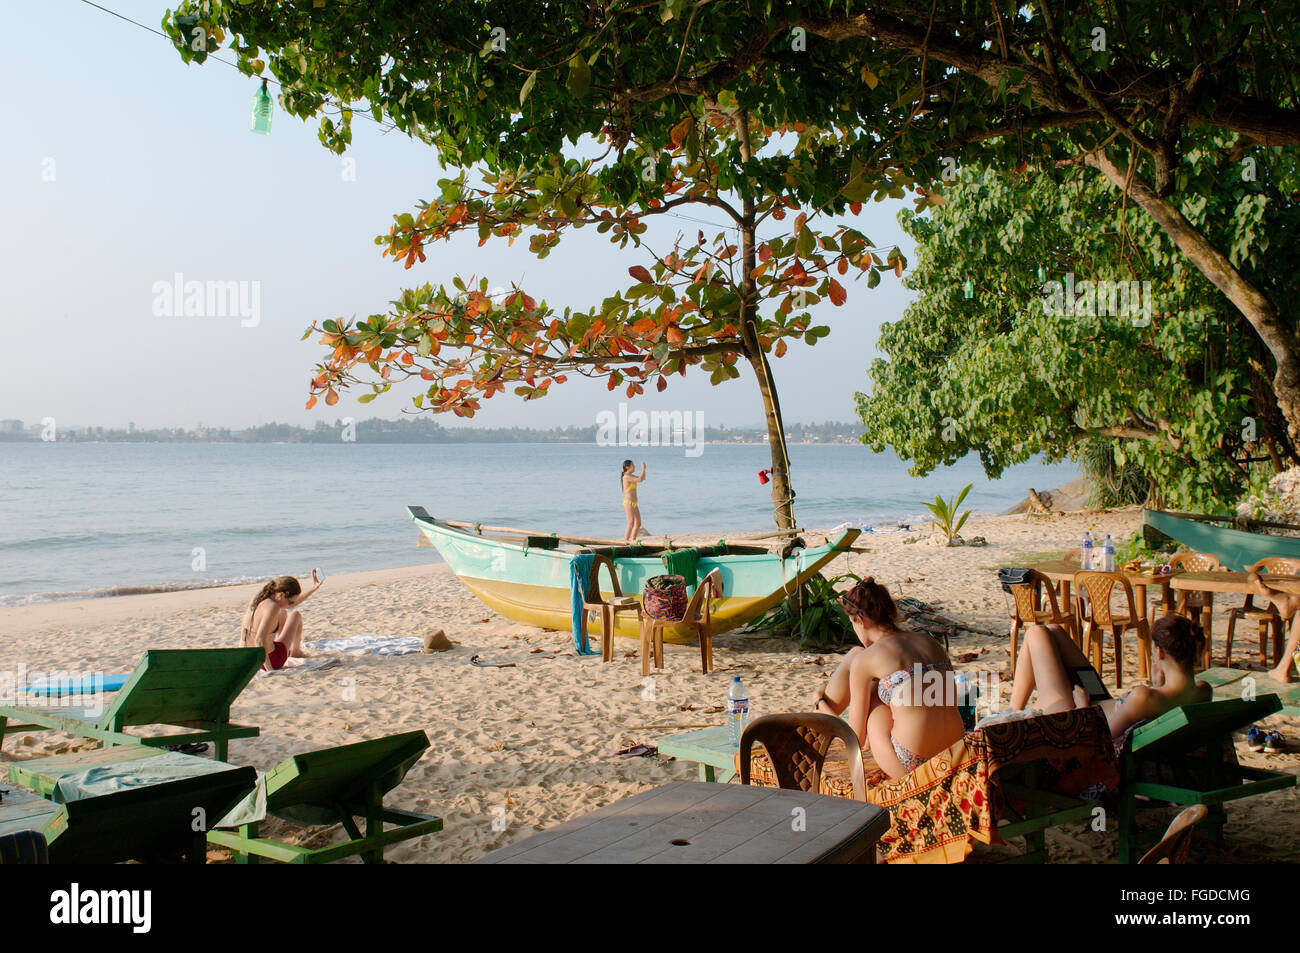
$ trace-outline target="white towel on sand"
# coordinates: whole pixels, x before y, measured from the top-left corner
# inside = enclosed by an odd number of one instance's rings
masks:
[[[308,649],[320,652],[340,652],[351,654],[393,656],[417,653],[422,650],[423,642],[418,636],[384,636],[373,634],[358,634],[351,636],[319,639],[305,644]]]

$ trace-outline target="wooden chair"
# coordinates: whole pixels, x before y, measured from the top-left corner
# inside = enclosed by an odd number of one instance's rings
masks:
[[[589,579],[588,600],[583,603],[584,612],[598,612],[600,616],[601,632],[602,662],[610,662],[613,658],[613,642],[616,617],[619,612],[635,612],[639,626],[641,618],[641,605],[635,596],[626,596],[622,594],[615,565],[607,556],[595,554]],[[607,568],[612,587],[612,597],[607,601],[601,596],[599,573],[602,568]]]
[[[1277,694],[1266,694],[1252,700],[1236,699],[1184,705],[1130,729],[1120,756],[1119,863],[1134,863],[1142,846],[1160,835],[1138,830],[1136,820],[1138,807],[1147,800],[1183,805],[1205,805],[1208,809],[1206,824],[1210,840],[1222,841],[1227,802],[1296,786],[1296,776],[1288,771],[1273,771],[1239,764],[1231,736],[1283,709]]]
[[[1138,639],[1139,677],[1148,677],[1150,670],[1150,628],[1147,619],[1137,617],[1133,588],[1125,576],[1119,572],[1080,571],[1074,575],[1075,586],[1081,597],[1086,595],[1088,604],[1087,613],[1083,618],[1081,648],[1099,674],[1102,672],[1103,640],[1105,628],[1112,632],[1115,658],[1116,688],[1122,688],[1123,653],[1122,635],[1126,630],[1133,629]],[[1127,613],[1116,613],[1111,605],[1112,594],[1117,587],[1123,592],[1127,605]]]
[[[1225,666],[1231,668],[1231,654],[1237,620],[1244,618],[1258,624],[1260,660],[1267,665],[1268,657],[1266,638],[1271,631],[1275,634],[1275,641],[1280,641],[1285,627],[1291,621],[1282,619],[1273,606],[1257,607],[1253,605],[1253,594],[1248,594],[1243,606],[1231,608],[1228,615],[1225,657]],[[1278,557],[1266,557],[1247,567],[1247,571],[1263,574],[1290,575],[1300,575],[1300,560]],[[1281,659],[1274,659],[1275,664]]]
[[[832,743],[837,737],[844,743],[851,774],[854,801],[866,802],[866,788],[861,749],[856,735],[842,719],[819,713],[779,713],[757,718],[745,728],[740,740],[739,761],[741,784],[750,784],[752,747],[756,742],[763,745],[772,764],[780,788],[820,793],[822,769]]]
[[[131,860],[171,862],[183,857],[190,863],[203,864],[207,858],[204,826],[223,816],[255,787],[256,770],[142,745],[123,745],[65,755],[9,763],[10,782],[28,790],[8,789],[0,803],[0,836],[27,829],[45,836],[48,860],[51,864],[102,864]]]
[[[1205,644],[1201,667],[1206,668],[1210,667],[1212,633],[1213,593],[1188,590],[1179,590],[1175,612],[1199,622],[1205,634]],[[1174,555],[1169,561],[1170,569],[1191,572],[1214,572],[1222,568],[1219,558],[1210,553],[1184,552]]]
[[[1178,814],[1167,829],[1163,838],[1140,858],[1138,865],[1157,864],[1184,864],[1189,851],[1194,827],[1208,816],[1209,810],[1204,804],[1198,804],[1184,810]]]
[[[694,628],[699,640],[703,673],[707,675],[713,668],[712,637],[709,629],[711,618],[711,600],[723,598],[723,588],[721,570],[714,568],[698,585],[681,620],[661,620],[642,615],[639,621],[643,677],[650,674],[650,651],[653,646],[655,668],[663,668],[663,629],[668,627]]]
[[[1008,585],[1012,598],[1012,613],[1010,636],[1011,659],[1010,664],[1010,675],[1014,677],[1018,656],[1019,634],[1022,626],[1037,624],[1055,624],[1064,626],[1076,643],[1080,640],[1078,621],[1073,609],[1063,613],[1059,607],[1054,585],[1048,577],[1037,571],[1031,570],[1024,583]],[[1045,593],[1048,609],[1040,609],[1040,591]]]
[[[266,811],[290,822],[309,825],[340,824],[351,839],[343,843],[312,848],[259,835],[259,823],[242,823],[237,830],[214,829],[207,833],[207,841],[231,849],[238,863],[255,863],[261,858],[296,864],[326,863],[360,854],[364,863],[383,863],[383,851],[389,845],[443,830],[441,818],[388,807],[383,802],[385,795],[400,784],[409,770],[430,746],[424,731],[418,730],[292,756],[265,776]],[[355,820],[365,818],[364,835]],[[220,814],[214,823],[224,822]]]
[[[217,761],[226,761],[230,740],[258,736],[259,728],[230,723],[230,707],[264,663],[265,653],[262,648],[150,649],[107,707],[48,707],[32,704],[0,707],[0,745],[6,733],[49,730],[63,731],[81,738],[99,739],[106,745],[142,745],[158,747],[212,741]],[[124,731],[129,726],[179,725],[185,732],[144,736]]]

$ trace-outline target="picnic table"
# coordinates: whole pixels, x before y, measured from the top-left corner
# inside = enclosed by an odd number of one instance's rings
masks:
[[[849,863],[865,859],[874,861],[876,840],[890,828],[890,814],[879,806],[807,792],[743,785],[730,785],[686,781],[667,784],[614,803],[586,815],[497,850],[475,861],[484,864],[515,863],[544,864],[567,863],[783,863]]]

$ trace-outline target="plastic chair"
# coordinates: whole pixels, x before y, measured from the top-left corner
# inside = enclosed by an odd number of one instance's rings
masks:
[[[1202,662],[1202,669],[1210,667],[1212,633],[1213,593],[1189,590],[1179,590],[1175,612],[1200,623],[1206,638]],[[1168,562],[1171,569],[1189,572],[1214,572],[1222,568],[1219,558],[1210,553],[1192,552],[1184,552],[1173,555]]]
[[[662,620],[639,614],[642,667],[642,677],[650,674],[650,651],[653,646],[655,668],[663,668],[663,628],[668,627],[693,628],[697,634],[701,652],[702,670],[705,675],[713,669],[712,637],[709,628],[711,617],[711,600],[723,598],[723,587],[720,569],[713,569],[698,585],[681,620]]]
[[[1225,657],[1225,667],[1232,667],[1231,654],[1237,620],[1243,618],[1258,623],[1260,660],[1264,663],[1268,663],[1267,637],[1271,629],[1280,640],[1284,626],[1291,621],[1282,619],[1273,606],[1257,607],[1253,605],[1253,594],[1247,594],[1244,605],[1230,609],[1228,615]],[[1266,557],[1247,567],[1247,571],[1263,574],[1288,575],[1300,575],[1300,561],[1283,557]]]
[[[1138,860],[1138,865],[1155,864],[1183,864],[1189,852],[1194,827],[1208,816],[1209,810],[1204,804],[1197,804],[1182,811],[1172,821],[1163,838]]]
[[[641,606],[636,597],[622,595],[615,565],[608,557],[597,554],[594,558],[589,579],[588,600],[583,603],[584,612],[600,612],[602,661],[609,662],[613,660],[613,642],[616,617],[619,612],[635,612],[639,625],[641,618]],[[601,596],[599,575],[601,568],[607,568],[612,586],[612,597],[607,601]]]
[[[1124,632],[1130,629],[1135,631],[1138,641],[1139,675],[1144,678],[1149,676],[1151,635],[1148,620],[1137,615],[1132,585],[1121,572],[1079,571],[1073,578],[1080,596],[1086,595],[1088,603],[1087,613],[1083,618],[1081,648],[1099,674],[1102,672],[1103,634],[1099,629],[1109,629],[1112,633],[1115,658],[1116,688],[1122,688],[1123,653],[1122,638]],[[1111,606],[1111,598],[1116,587],[1123,592],[1127,606],[1127,614],[1116,613]]]
[[[779,713],[757,718],[746,727],[740,739],[739,762],[741,784],[750,784],[752,747],[755,742],[762,744],[770,759],[780,788],[819,793],[823,766],[832,743],[837,737],[844,743],[850,768],[854,801],[866,802],[866,788],[861,749],[857,736],[847,724],[839,718],[819,713]]]
[[[1018,656],[1019,633],[1022,625],[1045,624],[1063,625],[1077,644],[1080,639],[1078,620],[1073,610],[1061,612],[1052,580],[1040,572],[1031,569],[1023,583],[1007,585],[1012,597],[1012,615],[1010,635],[1010,648],[1011,652],[1010,675],[1014,677]],[[1040,590],[1045,593],[1048,609],[1040,609]]]

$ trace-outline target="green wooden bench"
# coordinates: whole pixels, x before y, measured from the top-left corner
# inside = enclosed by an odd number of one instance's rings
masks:
[[[226,761],[229,740],[258,736],[259,728],[232,724],[229,719],[230,707],[261,666],[266,655],[261,648],[223,648],[215,649],[149,650],[103,713],[88,707],[48,707],[37,704],[0,706],[0,747],[6,734],[34,730],[60,730],[80,737],[97,739],[108,745],[142,745],[159,747],[198,742],[213,742],[217,761]],[[125,732],[128,726],[170,725],[191,729],[187,732],[145,736]]]
[[[232,849],[238,863],[255,863],[259,857],[289,863],[324,863],[359,854],[366,863],[382,863],[385,846],[442,830],[442,819],[383,806],[383,797],[401,782],[410,768],[430,745],[424,731],[414,731],[298,755],[283,762],[265,777],[266,811],[283,819],[311,825],[340,823],[351,839],[346,843],[311,849],[258,836],[258,823],[242,824],[235,830],[213,830],[208,833],[209,842]],[[354,819],[365,818],[366,831],[363,836]],[[384,831],[385,823],[397,826]]]
[[[1178,805],[1205,804],[1210,810],[1204,825],[1211,839],[1219,842],[1226,819],[1225,802],[1296,786],[1296,775],[1238,765],[1231,735],[1283,709],[1278,695],[1265,695],[1252,699],[1221,700],[1180,707],[1133,729],[1122,754],[1119,816],[1119,862],[1125,864],[1137,861],[1143,845],[1160,838],[1160,831],[1139,832],[1135,824],[1139,796]]]
[[[136,745],[112,747],[70,755],[10,763],[10,783],[30,788],[31,792],[9,787],[0,799],[0,836],[33,830],[47,841],[49,863],[99,864],[131,860],[175,860],[183,855],[190,863],[203,863],[206,858],[206,826],[229,811],[256,782],[255,770]],[[125,779],[124,786],[105,794],[78,788],[77,781],[91,771],[98,786],[111,785],[114,779]],[[147,766],[152,775],[141,778],[141,766]]]

